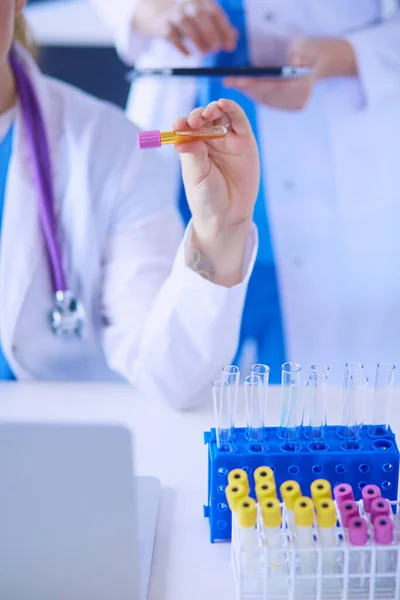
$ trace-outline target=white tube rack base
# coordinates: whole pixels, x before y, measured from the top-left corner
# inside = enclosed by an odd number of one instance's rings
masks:
[[[282,504],[282,528],[280,532],[280,546],[268,547],[265,537],[259,509],[257,528],[247,531],[239,528],[234,514],[232,522],[232,563],[238,600],[400,600],[400,525],[399,504],[391,502],[392,508],[397,507],[391,516],[394,521],[394,541],[391,545],[381,546],[374,542],[372,525],[368,520],[369,538],[367,545],[359,547],[349,545],[347,537],[347,530],[341,526],[339,512],[335,533],[336,545],[332,547],[322,546],[317,527],[314,524],[314,546],[303,549],[287,527],[288,516]],[[367,517],[360,502],[360,515]]]

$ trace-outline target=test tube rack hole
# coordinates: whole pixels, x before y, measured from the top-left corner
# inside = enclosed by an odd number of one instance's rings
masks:
[[[356,500],[360,500],[363,487],[368,484],[377,484],[385,493],[385,497],[392,501],[397,501],[399,477],[399,452],[393,432],[389,427],[384,437],[376,438],[376,427],[363,425],[357,449],[349,450],[345,448],[338,426],[327,426],[326,431],[324,448],[320,450],[314,449],[304,434],[292,450],[287,450],[279,436],[279,427],[265,427],[265,438],[261,443],[264,450],[255,452],[249,446],[245,428],[235,428],[233,444],[229,451],[217,448],[215,428],[204,434],[204,441],[208,446],[208,503],[204,507],[204,516],[209,519],[211,543],[231,541],[231,511],[226,507],[225,488],[228,482],[228,473],[237,468],[245,469],[252,483],[251,476],[255,469],[261,466],[270,466],[274,471],[277,490],[284,481],[291,479],[298,481],[305,495],[309,494],[310,486],[316,475],[329,481],[333,487],[341,483],[349,483],[353,488]],[[255,497],[254,483],[250,484],[250,496]]]

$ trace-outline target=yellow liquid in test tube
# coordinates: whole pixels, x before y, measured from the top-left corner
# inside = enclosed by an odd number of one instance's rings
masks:
[[[152,149],[159,148],[164,145],[176,145],[182,143],[201,141],[208,141],[214,139],[222,138],[226,136],[228,132],[228,128],[224,126],[216,126],[209,128],[204,128],[197,130],[192,129],[183,131],[177,131],[173,130],[169,131],[159,131],[157,130],[141,132],[138,135],[139,149]]]

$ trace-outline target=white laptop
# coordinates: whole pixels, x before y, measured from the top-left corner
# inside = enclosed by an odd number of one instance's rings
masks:
[[[131,434],[120,426],[33,424],[9,423],[0,425],[0,600],[146,600],[150,575],[160,495],[159,480],[133,476]]]

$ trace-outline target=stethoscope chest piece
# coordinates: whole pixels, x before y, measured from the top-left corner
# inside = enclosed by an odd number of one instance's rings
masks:
[[[54,296],[54,307],[50,314],[51,324],[51,328],[56,335],[62,337],[70,337],[75,336],[82,337],[84,327],[85,317],[83,306],[76,298],[72,292],[68,291],[57,291]]]

